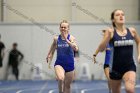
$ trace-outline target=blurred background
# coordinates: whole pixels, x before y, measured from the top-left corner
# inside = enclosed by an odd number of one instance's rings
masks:
[[[50,80],[55,79],[53,65],[55,61],[56,57],[56,52],[51,65],[52,69],[48,69],[48,65],[46,62],[46,57],[50,47],[53,40],[53,36],[59,34],[59,23],[63,20],[68,20],[70,23],[70,33],[75,37],[80,50],[80,54],[79,58],[75,58],[75,64],[76,80],[88,79],[89,80],[106,80],[103,70],[104,57],[105,53],[99,53],[97,59],[99,63],[97,64],[93,64],[92,59],[92,55],[99,44],[102,38],[102,34],[101,30],[111,26],[111,22],[110,18],[111,12],[115,9],[121,9],[125,12],[126,22],[126,27],[131,27],[131,26],[136,28],[140,35],[140,0],[104,0],[106,1],[100,0],[45,0],[0,0],[0,28],[1,40],[5,45],[5,56],[3,62],[3,67],[0,68],[0,80],[6,80],[5,76],[9,75],[8,76],[7,80],[15,80],[10,67],[7,71],[7,67],[8,62],[9,52],[11,49],[14,42],[18,43],[18,48],[23,55],[24,55],[24,59],[20,62],[19,67],[19,80],[35,80],[33,79]],[[134,56],[137,66],[137,79],[140,80],[140,65],[137,64],[137,53],[136,46],[134,52]]]

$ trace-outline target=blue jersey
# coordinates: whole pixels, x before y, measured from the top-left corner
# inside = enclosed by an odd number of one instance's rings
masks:
[[[105,62],[104,63],[105,65],[109,65],[111,60],[111,48],[110,44],[107,44],[105,57]],[[108,49],[109,49],[109,50],[108,51]]]
[[[63,67],[66,72],[70,71],[74,69],[74,52],[72,48],[67,42],[66,40],[62,40],[61,35],[58,36],[57,45],[57,58],[55,64],[56,65],[61,65]],[[70,35],[68,35],[67,39],[70,40]]]
[[[134,39],[130,32],[128,28],[127,29],[127,34],[124,36],[117,35],[119,34],[115,31],[117,30],[114,30],[114,35],[111,41],[111,42],[113,46],[113,51],[112,49],[113,54],[112,58],[113,56],[112,70],[114,70],[120,72],[124,71],[128,69],[129,69],[130,66],[134,65],[133,54],[133,41],[134,43],[133,39]]]

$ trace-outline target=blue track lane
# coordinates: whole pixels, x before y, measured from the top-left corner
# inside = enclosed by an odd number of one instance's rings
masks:
[[[35,81],[29,80],[23,81],[23,80],[21,81],[0,81],[0,93],[58,93],[57,82],[58,81]],[[72,88],[72,93],[109,93],[108,90],[107,85],[107,81],[75,81],[74,83],[73,81]],[[136,93],[139,93],[140,89],[140,81],[137,81],[136,88]],[[124,87],[122,83],[122,93],[125,93]]]

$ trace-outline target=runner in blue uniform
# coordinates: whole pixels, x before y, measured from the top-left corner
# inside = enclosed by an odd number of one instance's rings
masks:
[[[71,93],[71,84],[74,78],[74,51],[78,51],[78,49],[77,45],[75,41],[75,38],[71,35],[69,33],[69,23],[65,20],[63,20],[60,24],[60,33],[62,33],[58,36],[55,36],[54,39],[53,43],[49,51],[47,58],[47,62],[49,62],[49,60],[51,60],[54,53],[55,49],[57,50],[57,57],[54,65],[55,71],[58,81],[59,93]]]
[[[113,23],[113,28],[109,28],[105,31],[105,35],[104,35],[103,39],[98,48],[101,53],[106,47],[106,46],[109,42],[113,45],[112,56],[112,62],[110,74],[111,81],[111,85],[112,93],[121,93],[121,83],[123,79],[124,81],[124,82],[126,93],[135,93],[135,89],[136,75],[136,68],[133,57],[133,44],[135,40],[137,48],[138,54],[138,63],[140,63],[140,41],[139,36],[134,28],[130,27],[131,28],[127,28],[124,26],[125,20],[124,12],[122,10],[118,9],[116,10],[114,10],[111,15],[112,25]]]
[[[111,93],[111,87],[109,73],[110,67],[109,66],[111,62],[111,52],[112,54],[111,49],[111,45],[109,44],[107,44],[105,51],[105,58],[104,65],[103,66],[105,75],[108,81],[108,83],[109,93]],[[98,47],[93,55],[94,61],[94,63],[96,63],[96,59],[98,52],[99,54],[99,50]],[[103,32],[103,36],[105,32],[105,31],[104,29]]]

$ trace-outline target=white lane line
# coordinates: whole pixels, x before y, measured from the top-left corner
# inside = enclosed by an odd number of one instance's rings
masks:
[[[22,90],[20,90],[15,93],[20,93],[24,91]]]
[[[47,81],[42,87],[40,91],[37,93],[42,93],[45,89],[47,86]]]
[[[18,90],[16,93],[21,93],[27,91],[31,91],[40,90],[38,89],[26,89],[22,90]],[[40,91],[37,93],[42,93],[45,89],[47,85],[47,81],[42,87]],[[52,92],[57,91],[57,89],[52,89],[54,90],[51,90],[47,93],[54,93]]]
[[[107,89],[109,88],[98,88],[94,89],[85,89],[81,90],[81,93],[85,93],[87,91],[91,91],[98,90]]]
[[[1,88],[0,90],[16,90],[20,88],[15,87],[10,87],[8,88]]]
[[[58,89],[52,89],[54,90],[51,90],[47,93],[52,93]]]
[[[14,85],[14,86],[10,86],[9,88],[9,85],[6,89],[6,87],[2,88],[0,88],[0,90],[5,90],[5,91],[9,90],[13,91],[11,90],[17,90],[21,88],[20,86],[19,88],[19,84],[20,84],[20,82],[16,82]],[[16,86],[18,86],[18,87],[13,87]],[[10,83],[10,81],[7,82]]]
[[[23,90],[19,90],[15,93],[21,93],[27,91],[36,91],[34,90],[38,91],[40,89],[25,89]]]
[[[25,91],[31,91],[38,90],[40,89],[26,89],[22,90],[19,90],[15,93],[21,93]],[[37,93],[42,93],[45,89],[47,85],[47,81],[41,88],[40,91]]]
[[[75,88],[71,88],[77,91],[75,92],[78,93],[79,93],[78,90],[79,89],[76,83],[73,83],[73,87]],[[48,92],[49,93],[53,93],[59,89],[53,89]]]

